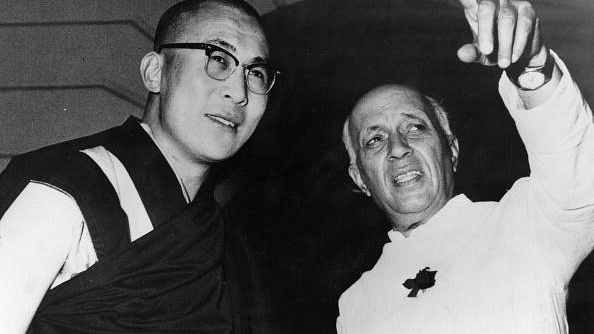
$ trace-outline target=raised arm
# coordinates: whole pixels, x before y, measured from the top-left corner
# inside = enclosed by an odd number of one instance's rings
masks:
[[[524,75],[526,71],[531,72],[538,71],[545,72],[547,83],[539,87],[537,82],[533,87],[528,86],[517,90],[527,110],[545,102],[559,84],[562,74],[556,63],[552,62],[552,68],[544,68],[550,55],[541,35],[540,23],[534,7],[528,1],[496,0],[460,0],[468,23],[473,34],[473,41],[461,47],[458,51],[458,56],[461,61],[469,63],[474,62],[489,66],[498,66],[507,71],[510,77],[530,80],[530,76]]]
[[[472,42],[461,47],[458,51],[458,57],[465,62],[476,62],[489,66],[498,66],[506,71],[500,82],[500,92],[505,103],[515,121],[528,153],[531,170],[530,180],[532,199],[544,214],[547,220],[555,222],[591,223],[594,218],[594,134],[591,111],[561,60],[546,47],[541,34],[539,19],[533,6],[525,1],[495,0],[460,0],[474,37]],[[584,234],[589,227],[581,228],[571,227],[573,235]],[[591,244],[590,237],[584,236],[584,241]],[[532,74],[536,74],[536,81],[530,81]]]

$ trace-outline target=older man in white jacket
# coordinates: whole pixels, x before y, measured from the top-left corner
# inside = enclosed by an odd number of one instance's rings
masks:
[[[432,99],[411,88],[397,85],[387,85],[376,88],[362,97],[345,123],[344,139],[351,161],[349,173],[357,185],[385,212],[393,227],[380,259],[371,271],[367,272],[341,296],[339,303],[340,313],[337,323],[338,333],[566,333],[568,329],[565,312],[567,285],[575,270],[594,245],[594,133],[591,110],[584,100],[562,61],[544,45],[534,9],[529,2],[500,0],[460,0],[476,40],[457,51],[460,60],[498,66],[506,70],[499,83],[499,90],[528,151],[531,175],[517,181],[499,202],[471,202],[464,194],[453,196],[453,183],[458,153],[458,142],[450,130],[444,110]]]

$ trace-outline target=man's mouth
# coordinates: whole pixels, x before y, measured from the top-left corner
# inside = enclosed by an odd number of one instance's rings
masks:
[[[414,182],[421,178],[422,174],[420,171],[415,170],[411,170],[394,176],[393,181],[397,186],[404,186]]]
[[[220,116],[210,114],[206,114],[207,117],[212,120],[222,125],[230,128],[234,130],[238,127],[238,123],[222,117]]]

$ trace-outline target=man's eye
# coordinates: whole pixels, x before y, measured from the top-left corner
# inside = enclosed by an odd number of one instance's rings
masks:
[[[269,82],[269,77],[268,73],[265,68],[259,67],[252,67],[254,68],[250,68],[249,72],[250,80],[259,85],[266,86]]]
[[[232,60],[229,55],[224,53],[224,52],[219,51],[215,51],[210,54],[209,59],[210,66],[216,67],[216,68],[220,70],[224,70],[228,69],[230,65]]]
[[[256,69],[251,69],[249,73],[251,75],[258,79],[262,80],[266,77],[264,71],[260,69],[254,68]]]
[[[408,127],[408,132],[414,132],[412,133],[419,132],[424,132],[422,131],[426,130],[426,126],[422,124],[413,124]]]
[[[218,55],[212,54],[214,55],[211,55],[210,59],[219,63],[226,66],[227,64],[227,59],[224,57]]]
[[[371,139],[367,141],[366,146],[369,147],[374,145],[379,142],[383,141],[383,136],[375,135],[377,136],[372,137]]]

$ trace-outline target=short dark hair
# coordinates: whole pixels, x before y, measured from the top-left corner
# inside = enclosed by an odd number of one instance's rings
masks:
[[[181,27],[183,18],[189,13],[196,13],[208,5],[217,5],[235,9],[253,18],[261,25],[261,21],[259,13],[248,3],[242,0],[185,0],[174,5],[165,11],[160,18],[155,32],[154,43],[153,47],[154,51],[158,51],[161,44],[168,41],[166,40]]]

